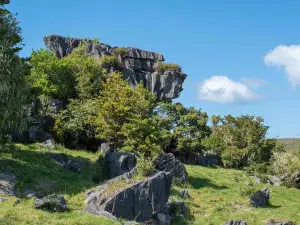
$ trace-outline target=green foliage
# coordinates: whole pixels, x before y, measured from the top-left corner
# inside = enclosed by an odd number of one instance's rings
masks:
[[[70,144],[76,144],[82,136],[83,137],[91,138],[95,137],[95,127],[92,125],[94,116],[97,114],[97,102],[92,99],[84,100],[80,100],[71,100],[66,109],[63,110],[57,115],[54,129],[56,137],[60,142]]]
[[[89,56],[85,51],[86,46],[83,44],[77,48],[69,55],[61,59],[57,58],[53,53],[48,50],[39,50],[33,52],[30,61],[32,68],[30,72],[30,81],[37,95],[44,95],[62,100],[66,100],[71,98],[78,97],[82,99],[90,98],[98,95],[98,93],[101,88],[101,81],[105,76],[105,72],[101,66],[100,60]]]
[[[12,131],[16,129],[20,131],[24,128],[26,120],[26,106],[29,94],[25,74],[25,69],[26,67],[23,61],[17,54],[21,48],[21,44],[22,39],[21,34],[21,30],[18,25],[18,22],[12,14],[1,5],[0,6],[0,81],[0,144],[9,141]]]
[[[99,107],[100,109],[95,119],[95,125],[97,128],[98,137],[107,141],[114,145],[116,147],[124,151],[132,151],[146,153],[156,152],[160,150],[158,146],[159,140],[158,141],[159,136],[157,131],[151,120],[151,114],[155,105],[155,97],[140,84],[134,90],[129,86],[128,82],[122,79],[122,74],[113,73],[107,81],[103,83],[103,88],[100,93],[98,100]]]
[[[217,117],[213,117],[212,137],[210,139],[207,143],[207,147],[216,146],[216,152],[220,153],[225,166],[232,167],[241,167],[248,166],[253,163],[260,163],[269,161],[273,151],[276,147],[276,140],[272,139],[266,139],[266,135],[268,127],[263,124],[263,119],[259,117],[249,116],[243,116],[235,117],[228,115],[223,118]]]
[[[275,174],[280,176],[285,175],[290,175],[298,171],[299,171],[300,165],[300,158],[296,153],[288,152],[277,152],[273,154],[271,161],[271,171]]]
[[[180,72],[182,71],[181,67],[177,64],[171,63],[167,63],[159,62],[157,65],[156,70],[157,72],[164,73],[166,71],[176,71]]]
[[[120,55],[122,57],[126,54],[127,48],[123,47],[119,47],[121,48],[117,48],[113,50],[115,54]]]
[[[239,185],[239,193],[241,197],[249,197],[253,195],[256,191],[254,184],[251,181],[250,183],[244,184],[244,183]]]
[[[210,135],[210,128],[207,126],[208,118],[207,114],[198,110],[193,107],[187,108],[179,103],[173,104],[169,102],[165,102],[160,104],[155,110],[156,116],[153,118],[162,134],[163,142],[165,149],[170,148],[172,144],[174,148],[179,151],[184,152],[192,151],[193,152],[201,152],[203,148],[202,141]]]
[[[144,155],[146,154],[141,154],[137,159],[137,166],[138,174],[142,176],[147,177],[151,175],[155,172],[155,168],[153,162],[153,158],[154,160],[155,156],[149,156],[151,157]]]
[[[112,67],[116,69],[118,69],[122,68],[122,66],[117,57],[115,56],[104,56],[99,59],[100,60],[100,64],[103,68],[108,69],[110,69]]]

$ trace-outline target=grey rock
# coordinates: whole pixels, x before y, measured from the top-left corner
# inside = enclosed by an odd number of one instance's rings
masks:
[[[278,219],[271,219],[265,223],[267,224],[265,225],[295,225],[295,223],[291,221]]]
[[[0,170],[0,196],[16,196],[16,192],[15,188],[16,180],[15,175],[9,172],[1,172]]]
[[[180,182],[185,183],[187,183],[188,179],[188,174],[185,167],[183,163],[182,163],[178,160],[175,157],[172,153],[168,153],[170,154],[163,154],[159,155],[157,159],[155,159],[154,163],[157,170],[161,171],[170,172],[173,177],[177,178]]]
[[[105,153],[113,150],[110,144],[111,143],[102,143],[101,146],[101,152],[105,154],[107,154]]]
[[[256,208],[261,207],[266,207],[269,202],[270,196],[270,194],[268,188],[263,188],[262,190],[258,191],[252,196],[251,195],[250,201],[251,205]]]
[[[247,225],[247,223],[245,221],[241,220],[230,220],[226,223],[222,225]]]
[[[271,176],[270,180],[272,185],[275,186],[280,186],[281,184],[281,179],[279,177],[275,176]]]
[[[57,99],[51,99],[49,103],[50,107],[51,107],[50,112],[50,113],[57,114],[62,110],[64,105],[63,102]]]
[[[119,191],[118,193],[108,197],[103,197],[102,195],[105,188],[109,188],[108,183],[105,184],[99,187],[99,189],[94,192],[90,195],[86,201],[86,206],[84,211],[90,213],[94,215],[98,215],[104,211],[108,212],[118,218],[123,218],[129,220],[134,220],[138,222],[142,222],[150,220],[153,216],[162,210],[165,206],[169,198],[172,181],[172,176],[168,173],[160,172],[142,182],[134,184],[128,188]]]
[[[7,197],[0,197],[0,203],[4,202],[8,200],[10,199]]]
[[[129,81],[130,85],[133,87],[142,82],[146,88],[159,98],[164,98],[171,99],[179,97],[181,91],[183,90],[182,85],[185,80],[187,75],[178,71],[166,71],[162,73],[155,72],[158,62],[164,61],[163,55],[152,52],[130,47],[127,47],[125,53],[119,60],[123,68],[110,69],[111,73],[115,70],[123,72],[124,79]],[[49,35],[44,38],[45,45],[52,51],[54,52],[57,57],[61,58],[69,54],[83,42],[87,44],[86,52],[91,56],[95,58],[99,58],[105,56],[115,55],[114,51],[116,47],[112,48],[108,45],[100,43],[100,44],[93,43],[90,40],[74,38],[68,38],[57,35]]]
[[[56,154],[52,153],[50,154],[49,155],[50,159],[51,158],[63,166],[65,164],[69,161],[68,156],[66,154],[62,153]]]
[[[124,225],[139,225],[139,223],[132,221],[126,221],[126,222],[122,224]]]
[[[47,140],[40,145],[45,148],[52,149],[52,150],[55,149],[55,145],[53,141],[50,139]]]
[[[260,184],[261,183],[261,179],[259,177],[255,176],[249,176],[253,179],[254,179],[257,184]]]
[[[63,163],[63,168],[65,168],[73,172],[80,173],[82,170],[84,166],[84,165],[81,161],[77,160],[68,160],[68,162],[64,164]]]
[[[45,141],[51,138],[53,136],[50,133],[44,132],[41,128],[40,124],[37,122],[33,123],[28,126],[28,137],[29,141]]]
[[[158,213],[156,216],[157,220],[159,225],[170,225],[171,223],[171,221],[172,217],[170,215],[161,213]]]
[[[220,156],[219,156],[216,154],[205,154],[203,155],[199,155],[198,158],[198,164],[202,166],[219,166],[221,165],[221,161]]]
[[[32,198],[36,197],[36,192],[32,190],[29,189],[25,191],[23,195],[27,198]]]
[[[63,212],[68,210],[68,207],[66,202],[63,196],[50,195],[40,199],[36,199],[34,204],[34,208],[39,209],[50,211],[59,212]]]
[[[180,193],[181,197],[184,198],[188,198],[189,197],[189,193],[188,190],[184,189],[185,190],[181,190]]]
[[[96,215],[99,216],[105,217],[112,220],[113,220],[117,222],[120,222],[117,218],[110,213],[105,211],[103,211],[98,214]]]
[[[134,168],[135,168],[137,162],[136,157],[137,157],[134,153],[118,152],[106,152],[105,159],[105,165],[109,172],[109,177],[112,178],[116,177],[129,172]]]

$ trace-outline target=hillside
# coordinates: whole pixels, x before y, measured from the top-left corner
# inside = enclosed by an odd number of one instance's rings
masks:
[[[285,138],[281,139],[278,139],[278,141],[284,144],[286,150],[290,152],[297,152],[299,150],[300,144],[300,138]]]
[[[9,153],[1,153],[1,170],[11,171],[17,175],[17,192],[22,193],[27,189],[34,189],[39,193],[54,193],[64,195],[70,208],[70,212],[60,213],[50,213],[40,210],[33,209],[34,200],[21,197],[20,203],[16,204],[16,198],[12,197],[7,201],[1,203],[0,212],[0,224],[74,224],[99,224],[103,225],[108,224],[118,224],[102,217],[98,217],[82,212],[85,196],[84,192],[96,186],[96,184],[92,181],[94,176],[96,155],[83,151],[73,151],[62,148],[58,148],[58,150],[51,150],[52,153],[65,153],[70,159],[79,159],[85,161],[85,166],[82,174],[77,174],[61,168],[58,163],[55,162],[48,156],[49,150],[39,147],[39,145],[17,145],[13,152],[13,156]],[[220,168],[208,168],[197,166],[186,165],[189,176],[188,190],[191,196],[189,200],[184,200],[187,205],[190,209],[187,218],[180,218],[172,223],[177,225],[192,224],[198,225],[201,224],[218,225],[223,224],[229,219],[242,219],[248,222],[248,225],[254,225],[265,224],[265,221],[271,218],[283,218],[296,221],[300,221],[300,194],[299,190],[267,185],[270,190],[271,194],[270,206],[266,208],[254,209],[249,205],[247,196],[241,196],[241,193],[247,190],[246,182],[250,182],[250,179],[244,171]],[[171,198],[180,199],[178,192],[182,187],[175,186],[172,190]],[[264,185],[257,185],[253,188],[259,190]]]

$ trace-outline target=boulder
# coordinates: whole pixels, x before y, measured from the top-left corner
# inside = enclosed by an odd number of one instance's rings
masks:
[[[189,193],[187,189],[183,189],[185,190],[181,190],[180,193],[181,197],[184,198],[188,198],[189,197]]]
[[[295,223],[291,221],[287,220],[277,219],[271,219],[267,221],[266,224],[267,225],[295,225]]]
[[[182,85],[185,80],[187,75],[179,71],[166,71],[163,73],[155,72],[158,62],[164,61],[163,55],[153,52],[130,47],[127,47],[124,54],[119,59],[122,65],[122,68],[115,68],[110,71],[121,70],[124,79],[129,81],[130,85],[133,87],[142,82],[146,88],[159,98],[173,99],[179,97],[181,91],[183,90]],[[117,47],[112,48],[111,46],[101,43],[94,43],[93,41],[85,39],[63,37],[58,35],[49,35],[44,38],[45,45],[59,58],[61,58],[69,54],[83,42],[87,43],[86,51],[89,55],[95,58],[99,58],[105,56],[117,55],[113,52]]]
[[[121,218],[129,220],[134,220],[138,222],[144,222],[149,220],[164,208],[169,198],[172,181],[172,177],[169,173],[163,172],[159,172],[153,176],[141,182],[136,183],[129,187],[121,190],[111,196],[103,196],[104,191],[106,188],[110,188],[110,184],[114,187],[114,183],[107,184],[107,183],[99,187],[99,189],[90,194],[86,201],[86,206],[84,211],[90,213],[94,215],[100,215],[104,211],[109,213],[118,218]]]
[[[112,151],[113,150],[110,143],[102,143],[101,146],[101,152],[105,154],[108,152]]]
[[[228,222],[223,225],[247,225],[247,223],[245,221],[241,220],[229,220]]]
[[[64,165],[63,163],[63,168],[65,168],[73,172],[80,173],[82,170],[84,166],[83,162],[82,162],[78,160],[68,160]]]
[[[57,114],[62,110],[64,106],[63,101],[57,100],[59,99],[51,99],[49,103],[50,109],[50,113]]]
[[[170,215],[161,213],[159,213],[156,215],[156,219],[159,225],[170,225],[171,223],[172,217]]]
[[[53,141],[50,139],[47,140],[40,145],[45,148],[52,149],[52,150],[55,149],[55,145]]]
[[[270,197],[270,194],[268,188],[262,188],[264,189],[257,191],[252,197],[251,195],[250,201],[251,205],[256,208],[261,207],[266,207],[268,205]]]
[[[16,180],[15,175],[9,172],[1,172],[0,170],[0,196],[15,196],[16,194],[15,186],[16,182]]]
[[[68,160],[69,160],[67,155],[63,153],[56,154],[52,153],[48,155],[50,156],[49,157],[56,161],[57,162],[62,165],[68,162]]]
[[[180,215],[185,215],[187,212],[187,208],[184,202],[180,200],[176,200],[177,199],[173,200],[168,200],[168,201],[165,207],[161,212],[162,213],[167,214],[173,217],[173,216]]]
[[[185,167],[183,163],[182,163],[178,160],[175,157],[172,153],[168,153],[170,154],[163,154],[159,155],[157,159],[154,160],[154,163],[157,170],[161,171],[170,172],[173,177],[177,178],[180,182],[185,183],[187,183],[188,179],[188,174]]]
[[[135,168],[137,162],[136,157],[137,157],[134,153],[118,152],[111,152],[107,151],[105,155],[105,165],[109,173],[109,177],[112,178],[117,177],[121,175],[129,172],[134,168]]]
[[[34,204],[34,208],[36,209],[40,209],[50,211],[59,212],[63,212],[68,210],[68,207],[66,202],[63,196],[50,195],[40,199],[36,199]]]
[[[26,191],[25,190],[23,195],[27,198],[32,198],[36,197],[36,192],[32,190],[28,189]]]

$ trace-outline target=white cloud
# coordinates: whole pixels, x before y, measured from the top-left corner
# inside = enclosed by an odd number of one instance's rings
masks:
[[[257,95],[245,84],[231,80],[226,76],[212,76],[212,77],[203,81],[200,86],[200,99],[212,101],[222,103],[245,102],[256,100],[260,97]]]
[[[241,80],[241,82],[248,86],[250,88],[256,89],[262,86],[263,85],[267,84],[267,82],[265,80],[253,78],[249,78],[243,77]]]
[[[296,85],[300,84],[300,45],[292,45],[288,46],[284,45],[279,45],[265,56],[264,59],[266,65],[268,66],[272,66],[283,67],[288,77],[289,82],[295,87]]]

